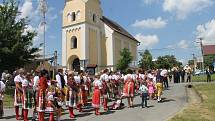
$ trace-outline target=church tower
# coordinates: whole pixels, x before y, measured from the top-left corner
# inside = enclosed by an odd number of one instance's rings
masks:
[[[63,12],[62,36],[62,64],[63,66],[77,71],[80,69],[84,69],[85,68],[87,64],[96,65],[101,64],[101,42],[102,34],[104,30],[103,25],[100,19],[102,18],[102,10],[100,6],[100,0],[65,0],[65,4]]]

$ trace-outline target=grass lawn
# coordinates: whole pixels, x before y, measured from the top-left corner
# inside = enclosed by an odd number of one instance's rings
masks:
[[[14,88],[9,87],[7,88],[6,88],[3,102],[5,108],[6,107],[13,107],[14,99],[14,95],[13,97],[14,93]]]
[[[215,121],[215,85],[214,83],[212,83],[207,84],[201,84],[195,85],[195,89],[199,92],[203,99],[203,102],[199,104],[192,104],[190,105],[180,113],[176,115],[176,116],[171,119],[171,121]]]
[[[202,75],[198,76],[192,76],[192,78],[191,78],[193,82],[206,82],[207,80],[207,75]],[[214,80],[215,82],[215,74],[214,74],[211,76],[213,82]]]

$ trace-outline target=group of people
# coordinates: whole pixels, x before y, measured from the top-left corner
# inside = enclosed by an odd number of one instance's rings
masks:
[[[168,86],[168,72],[166,69],[158,70],[143,71],[142,69],[136,70],[136,71],[128,69],[127,73],[123,74],[119,72],[112,72],[108,69],[105,69],[101,72],[94,75],[89,75],[83,71],[77,72],[71,71],[67,71],[63,72],[63,69],[59,69],[54,80],[50,78],[48,71],[42,69],[40,72],[28,73],[23,69],[19,69],[14,79],[15,84],[14,103],[16,118],[17,120],[21,120],[28,121],[28,113],[29,109],[33,109],[33,115],[32,119],[34,120],[38,118],[39,121],[44,121],[44,117],[45,113],[49,113],[49,121],[54,121],[54,118],[56,115],[57,121],[60,121],[63,107],[67,107],[69,112],[70,118],[75,118],[74,109],[76,109],[80,112],[83,112],[83,107],[91,103],[96,115],[100,115],[100,109],[102,105],[104,111],[108,111],[110,109],[119,109],[123,107],[122,99],[127,98],[129,108],[133,107],[133,102],[135,94],[139,94],[142,99],[142,108],[147,107],[147,98],[149,95],[149,99],[157,99],[158,102],[160,102],[163,89],[163,83]],[[1,81],[0,86],[0,107],[4,106],[3,105],[3,97],[5,86]],[[114,102],[111,105],[107,103],[111,100]],[[3,108],[0,109],[0,115],[3,112]],[[169,88],[166,85],[165,88]],[[21,116],[20,113],[20,108],[21,110]]]

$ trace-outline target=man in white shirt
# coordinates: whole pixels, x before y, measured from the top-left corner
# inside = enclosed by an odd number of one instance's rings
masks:
[[[164,87],[167,89],[169,86],[168,82],[168,78],[166,77],[168,77],[168,73],[167,69],[162,69],[162,71],[160,73],[161,76],[163,81]]]

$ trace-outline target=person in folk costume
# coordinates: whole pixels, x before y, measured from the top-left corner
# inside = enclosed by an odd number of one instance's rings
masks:
[[[147,81],[147,85],[149,97],[150,100],[154,99],[153,98],[153,96],[155,92],[155,86],[153,82],[153,78],[154,78],[152,74],[150,73],[149,72]]]
[[[89,81],[87,76],[85,75],[87,74],[83,72],[83,76],[82,77],[84,82],[83,87],[84,85],[84,105],[86,105],[88,101],[89,89]]]
[[[90,75],[87,73],[85,73],[86,80],[87,92],[87,97],[91,96],[90,95],[90,91],[93,89],[91,89],[92,87],[91,86],[91,82]]]
[[[75,118],[74,111],[73,112],[74,108],[75,107],[76,107],[78,95],[77,96],[78,92],[78,88],[74,78],[74,72],[70,71],[68,73],[68,79],[67,84],[69,88],[68,89],[68,94],[66,98],[67,100],[67,104],[70,116],[70,118]]]
[[[63,103],[65,101],[66,91],[66,82],[64,78],[63,71],[63,69],[58,69],[58,72],[56,76],[57,85],[58,87],[61,91],[61,92],[62,98],[61,96]]]
[[[55,98],[56,94],[57,81],[53,80],[51,80],[50,83],[49,88],[48,86],[46,98],[47,98],[46,110],[45,111],[50,114],[49,119],[49,121],[54,121],[54,112],[57,111],[55,104],[56,104]]]
[[[110,70],[106,69],[102,72],[104,73],[100,76],[100,80],[102,81],[102,88],[103,86],[102,90],[103,104],[104,110],[107,111],[108,109],[108,89],[109,91],[108,87],[109,77],[108,75],[109,71]]]
[[[47,103],[46,110],[49,114],[49,121],[56,121],[54,119],[54,115],[56,108],[54,104],[54,98],[53,94],[48,94],[47,97],[48,102]]]
[[[116,72],[112,75],[111,81],[113,90],[113,95],[114,99],[121,97],[119,95],[119,81],[120,77],[118,76]]]
[[[138,70],[137,70],[136,74],[136,78],[135,87],[137,93],[139,90],[139,88],[141,84],[144,79],[143,71],[144,70],[140,69]]]
[[[16,117],[17,120],[21,120],[23,116],[23,108],[22,110],[22,114],[20,117],[19,112],[19,107],[22,106],[22,97],[23,93],[22,88],[22,83],[24,79],[24,76],[25,70],[21,68],[21,69],[18,70],[18,74],[19,75],[15,76],[14,80],[15,84],[15,91],[14,98],[14,102]]]
[[[128,69],[127,73],[129,73],[125,76],[124,77],[124,84],[123,93],[123,97],[126,97],[128,101],[128,107],[132,107],[133,105],[134,91],[134,80],[132,74],[132,70]]]
[[[57,84],[55,85],[54,86],[55,90],[54,88],[55,91],[54,100],[55,98],[54,103],[57,109],[57,121],[61,121],[60,120],[62,113],[62,107],[65,100],[65,98],[66,94],[64,97],[65,92],[62,93],[62,90],[58,85],[58,82],[56,81]]]
[[[47,82],[48,72],[46,70],[42,70],[40,73],[40,78],[38,84],[38,99],[39,97],[37,105],[38,117],[38,121],[44,121],[44,115],[46,107],[46,93],[48,86]]]
[[[109,73],[109,81],[107,82],[108,90],[108,97],[112,99],[114,98],[114,82],[115,80],[113,76],[114,75],[112,71]]]
[[[0,120],[4,114],[3,105],[3,101],[5,89],[5,85],[2,80],[1,82],[0,80]]]
[[[84,76],[84,72],[82,71],[80,71],[78,75],[78,76],[75,77],[76,83],[77,81],[78,89],[78,97],[77,110],[78,108],[79,112],[82,112],[82,107],[87,104],[87,96],[86,85],[84,81],[84,77],[82,76]]]
[[[27,73],[24,80],[22,82],[22,89],[23,93],[22,98],[23,111],[24,115],[23,114],[24,121],[28,121],[28,110],[32,108],[33,106],[33,89],[32,78],[32,74],[28,73]]]
[[[113,91],[114,92],[113,86],[114,88],[114,81],[115,81],[113,77],[113,72],[111,71],[108,76],[109,76],[109,81],[107,82],[108,90],[108,97],[112,99],[113,99],[114,95]]]
[[[40,72],[36,71],[34,73],[33,83],[32,81],[33,85],[33,92],[34,106],[35,104],[33,112],[32,120],[36,120],[37,116],[36,113],[37,115],[37,104],[39,99],[38,96],[38,87],[39,77],[39,73]]]
[[[95,111],[95,115],[100,115],[99,108],[100,110],[100,101],[101,95],[102,83],[100,79],[99,80],[100,76],[98,74],[96,75],[95,76],[93,84],[94,88],[92,99],[92,106],[94,107]]]

